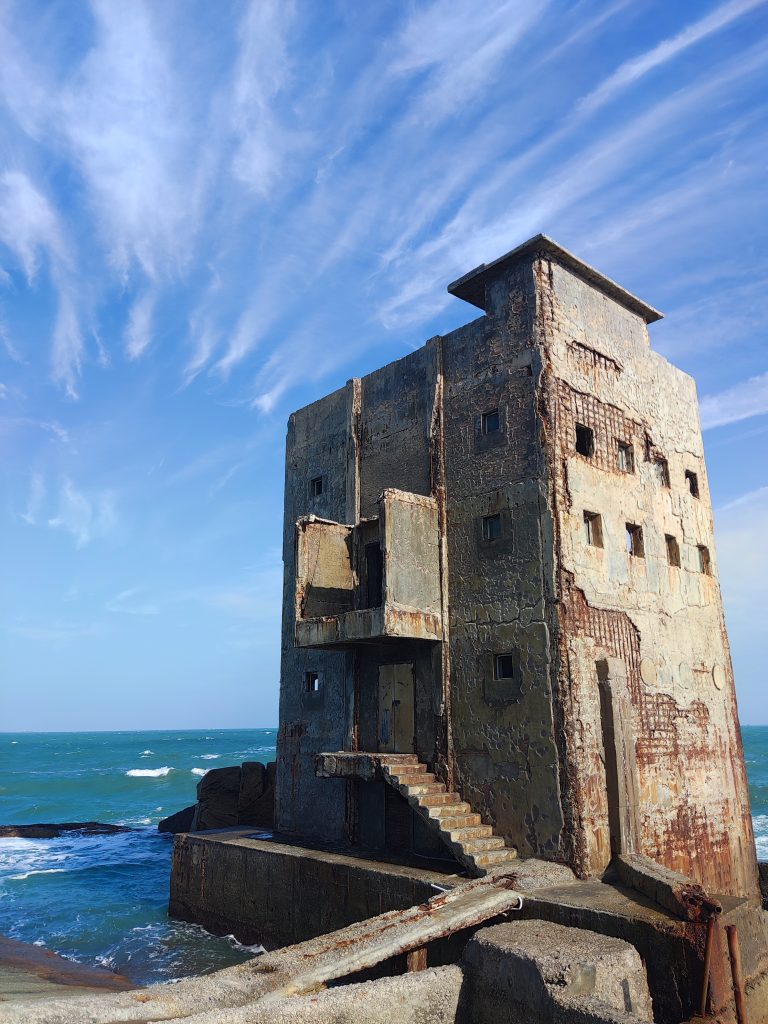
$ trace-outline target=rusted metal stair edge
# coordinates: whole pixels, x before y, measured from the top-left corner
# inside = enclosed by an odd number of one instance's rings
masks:
[[[485,870],[476,864],[473,856],[465,852],[461,843],[455,842],[448,831],[441,827],[440,818],[430,815],[428,807],[423,806],[418,799],[418,794],[411,793],[407,785],[400,784],[396,776],[391,774],[383,765],[382,774],[386,781],[390,785],[406,799],[408,803],[429,825],[437,834],[453,855],[474,877],[481,877],[485,874]]]

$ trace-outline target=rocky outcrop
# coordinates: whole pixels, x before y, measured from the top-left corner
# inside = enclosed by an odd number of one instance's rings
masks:
[[[158,826],[158,831],[174,833],[212,830],[245,825],[271,830],[273,823],[275,768],[274,761],[266,765],[259,762],[246,762],[241,765],[212,769],[199,781],[197,788],[197,803],[161,821]]]
[[[70,822],[66,823],[47,823],[23,825],[0,825],[0,838],[18,838],[39,839],[56,838],[71,833],[94,835],[103,835],[135,831],[126,826],[96,822]]]

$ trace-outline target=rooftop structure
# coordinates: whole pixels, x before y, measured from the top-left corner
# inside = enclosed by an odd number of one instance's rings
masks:
[[[650,348],[647,326],[662,314],[542,235],[450,284],[449,292],[483,310],[483,316],[291,415],[286,456],[283,629],[276,824],[281,833],[384,850],[451,856],[474,875],[516,856],[562,861],[582,877],[599,876],[617,854],[641,855],[691,878],[712,893],[756,897],[757,869],[731,664],[718,581],[712,517],[694,381]]]

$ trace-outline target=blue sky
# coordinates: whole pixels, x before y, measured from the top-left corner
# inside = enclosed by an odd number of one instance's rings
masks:
[[[718,534],[718,551],[743,721],[768,722],[764,647],[768,597],[768,362],[765,327],[768,310],[768,106],[768,6],[765,0],[670,4],[659,0],[427,2],[154,2],[0,1],[0,434],[3,464],[0,729],[269,726],[277,721],[284,435],[289,411],[471,319],[476,311],[446,294],[446,283],[542,230],[667,314],[651,331],[653,346],[698,379]]]

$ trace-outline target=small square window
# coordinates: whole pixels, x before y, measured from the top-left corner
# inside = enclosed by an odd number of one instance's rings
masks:
[[[501,516],[499,513],[483,517],[482,522],[482,534],[483,540],[490,541],[500,539],[502,531]]]
[[[697,474],[688,470],[685,473],[685,478],[691,495],[695,498],[699,498],[699,490]]]
[[[515,675],[515,658],[513,654],[496,654],[494,662],[494,678],[509,680],[513,679]]]
[[[481,419],[481,433],[484,435],[499,432],[501,428],[499,410],[495,409],[482,414]]]
[[[644,553],[643,532],[641,527],[635,524],[626,523],[626,537],[627,549],[630,556],[640,558],[644,558]]]
[[[697,546],[699,567],[699,571],[704,574],[708,575],[712,575],[712,570],[710,554],[708,548],[702,545]]]
[[[603,548],[603,539],[602,522],[600,514],[588,511],[584,511],[583,515],[586,543],[591,546]]]
[[[590,457],[594,455],[594,433],[591,428],[576,422],[575,432],[576,432],[576,452],[586,457]]]
[[[677,539],[672,535],[665,535],[665,539],[668,564],[674,567],[680,567],[681,563],[680,558],[680,551]]]
[[[634,473],[635,469],[634,455],[633,446],[629,443],[619,441],[617,444],[617,464],[620,471],[626,473]]]
[[[668,463],[666,459],[662,458],[656,458],[653,462],[653,466],[658,481],[661,486],[666,488],[670,488],[670,480]]]
[[[309,693],[318,693],[321,687],[320,674],[316,671],[307,671],[305,675],[305,690]]]
[[[322,495],[324,490],[322,475],[311,479],[310,482],[310,495],[312,498],[316,498]]]

